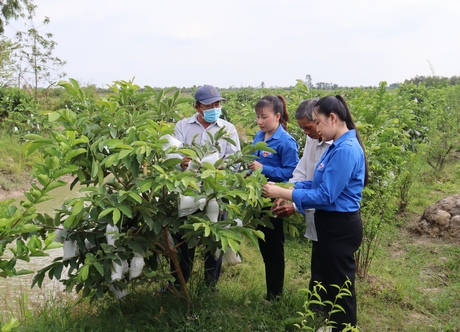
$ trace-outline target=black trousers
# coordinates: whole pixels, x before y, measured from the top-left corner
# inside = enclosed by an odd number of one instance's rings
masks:
[[[265,236],[265,241],[259,239],[259,244],[265,267],[266,286],[267,292],[266,299],[269,301],[275,299],[281,295],[283,291],[285,269],[284,246],[285,238],[283,228],[283,218],[269,218],[274,227],[274,230],[267,227],[258,226],[258,230],[261,230]]]
[[[348,277],[351,283],[350,289],[352,296],[345,296],[340,299],[337,299],[336,303],[342,306],[346,313],[340,312],[331,314],[331,320],[337,322],[335,331],[341,331],[347,322],[356,327],[357,317],[357,309],[355,287],[356,262],[355,264],[354,254],[358,249],[361,243],[363,233],[362,222],[359,211],[349,213],[335,212],[331,212],[320,210],[315,210],[315,224],[318,236],[318,241],[313,241],[311,261],[311,272],[310,289],[312,289],[316,281],[321,282],[328,292],[319,292],[322,301],[328,300],[334,303],[338,290],[333,285],[343,286]],[[326,306],[326,313],[331,310],[331,306]]]
[[[213,254],[208,251],[204,255],[204,279],[206,286],[215,286],[220,278],[222,263],[222,255],[216,260]],[[193,268],[195,252],[195,247],[189,249],[185,241],[178,248],[179,264],[183,274],[185,282],[187,283],[191,276]],[[176,270],[174,264],[170,260],[170,269],[175,280],[174,284],[179,286],[178,274],[174,271]],[[183,241],[182,237],[177,234],[172,236],[178,241]]]

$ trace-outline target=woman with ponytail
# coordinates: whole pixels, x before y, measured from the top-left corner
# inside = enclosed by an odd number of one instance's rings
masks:
[[[256,152],[257,159],[250,163],[249,168],[253,170],[261,168],[261,173],[266,176],[268,181],[279,182],[288,182],[299,160],[298,155],[298,145],[294,138],[287,131],[287,124],[289,117],[285,99],[281,96],[266,96],[259,100],[255,107],[257,122],[260,130],[254,137],[253,144],[262,141],[266,142],[268,146],[276,151],[276,153],[261,151]],[[274,300],[282,294],[284,282],[284,271],[285,267],[284,254],[284,243],[283,218],[274,217],[269,219],[274,229],[266,227],[258,227],[265,234],[265,240],[259,240],[260,250],[265,264],[266,286],[267,292],[266,301]]]
[[[311,274],[318,280],[310,280],[310,290],[318,281],[325,287],[326,292],[319,291],[323,302],[328,300],[341,306],[344,311],[333,312],[329,318],[335,324],[330,324],[326,331],[341,331],[347,323],[356,326],[356,296],[354,287],[356,268],[354,254],[361,244],[362,236],[362,223],[359,210],[362,191],[368,180],[367,164],[363,145],[348,107],[342,95],[322,97],[315,105],[313,119],[317,125],[317,130],[324,140],[333,140],[333,144],[327,149],[320,159],[315,170],[313,180],[295,183],[294,190],[279,187],[270,183],[263,186],[263,196],[273,198],[282,198],[293,201],[301,212],[305,209],[316,208],[314,218],[317,231],[318,241],[313,242],[311,265]],[[350,280],[348,287],[352,296],[344,296],[336,300],[338,289],[332,285],[341,287]],[[331,311],[331,306],[327,304],[325,314]]]

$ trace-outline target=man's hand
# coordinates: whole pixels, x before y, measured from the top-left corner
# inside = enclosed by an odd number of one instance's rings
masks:
[[[293,204],[292,203],[280,205],[276,205],[276,201],[274,206],[272,206],[271,211],[273,214],[283,218],[293,215],[295,213],[295,209]]]
[[[286,203],[287,202],[286,200],[281,198],[278,198],[273,201],[274,207],[277,207],[282,205]]]
[[[183,156],[183,161],[181,163],[181,165],[180,163],[182,169],[186,169],[187,168],[189,163],[191,159],[189,156],[185,156],[184,158]]]

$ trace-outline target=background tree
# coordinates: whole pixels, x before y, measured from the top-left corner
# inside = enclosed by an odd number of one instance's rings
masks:
[[[4,86],[6,85],[10,85],[14,76],[15,70],[13,55],[13,53],[16,48],[15,44],[11,40],[1,36],[0,43],[0,85]]]
[[[33,1],[25,0],[0,0],[0,6],[1,10],[0,19],[0,34],[4,34],[4,28],[10,18],[18,19],[23,13],[24,7],[21,5],[28,6]]]
[[[33,86],[35,99],[37,99],[39,83],[46,83],[48,87],[55,84],[57,79],[64,78],[66,74],[60,70],[67,63],[52,54],[57,44],[56,42],[52,40],[53,34],[48,32],[44,33],[38,29],[50,23],[50,19],[46,16],[42,23],[37,26],[34,21],[35,12],[36,6],[30,3],[26,7],[27,13],[25,24],[28,30],[24,31],[16,31],[16,39],[19,45],[18,52],[15,53],[18,60],[17,68],[18,72],[18,88],[23,83]],[[28,83],[31,79],[32,84]]]
[[[309,89],[312,89],[313,87],[312,78],[310,74],[307,74],[305,79],[305,83]]]

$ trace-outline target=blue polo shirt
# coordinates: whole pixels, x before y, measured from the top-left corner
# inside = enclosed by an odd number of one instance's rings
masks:
[[[298,145],[294,138],[280,125],[278,128],[266,142],[268,146],[277,152],[273,153],[259,150],[254,153],[253,154],[259,158],[255,159],[263,165],[262,173],[267,177],[268,181],[277,182],[287,182],[292,176],[292,174],[299,160],[298,155]],[[265,132],[260,131],[254,136],[253,145],[260,141],[264,141]]]
[[[356,212],[360,207],[359,203],[362,197],[362,191],[364,187],[365,169],[365,162],[364,153],[358,141],[355,130],[349,130],[335,141],[325,152],[320,159],[316,167],[312,181],[295,182],[295,188],[292,194],[293,200],[297,207],[304,209],[312,208],[329,211],[346,212]]]

